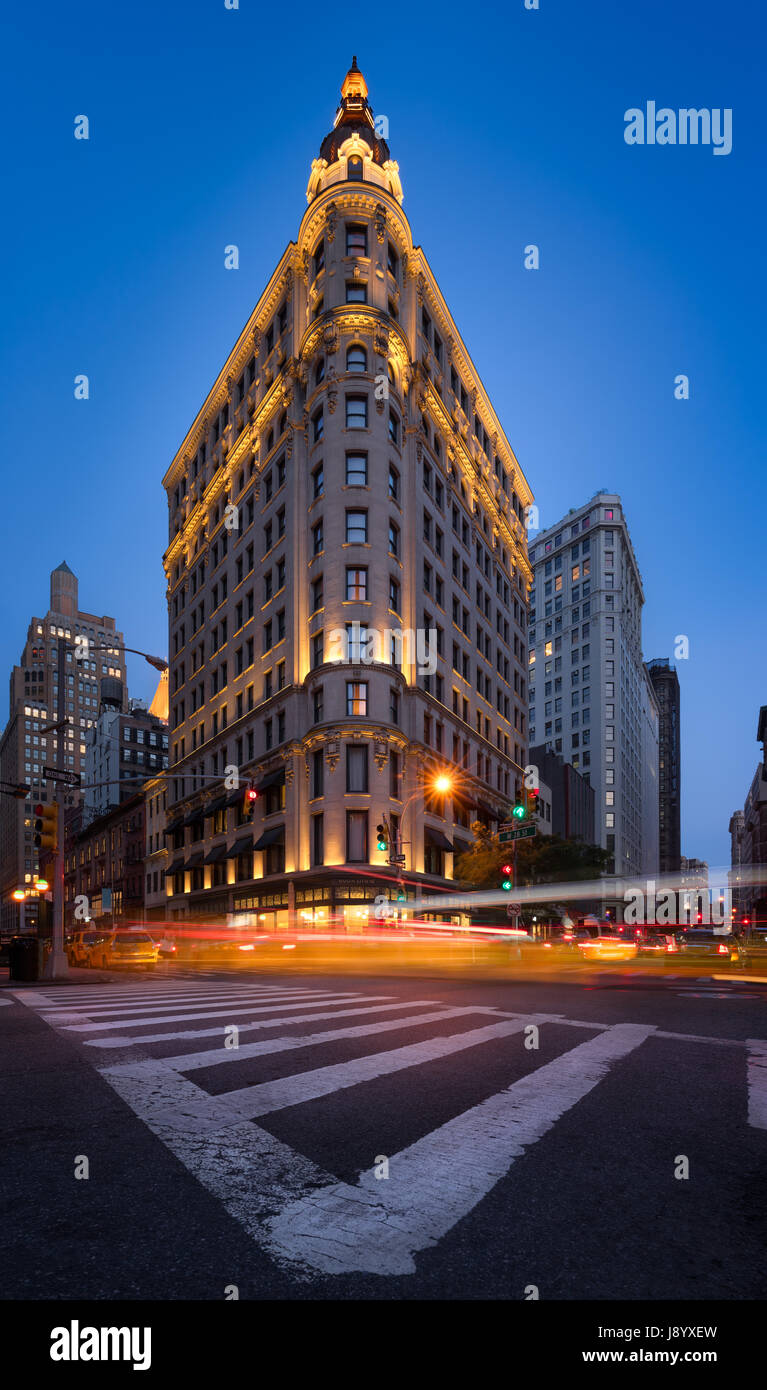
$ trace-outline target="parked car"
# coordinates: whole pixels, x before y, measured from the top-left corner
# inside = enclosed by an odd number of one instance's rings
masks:
[[[678,931],[675,936],[679,963],[689,960],[708,960],[711,964],[734,965],[740,962],[739,940],[735,935],[718,933],[710,929],[689,928]]]
[[[151,970],[156,964],[160,949],[147,931],[124,929],[114,931],[105,936],[92,953],[91,963],[97,968],[105,969],[120,965],[142,965]]]
[[[92,953],[106,938],[106,934],[92,928],[74,929],[66,948],[68,962],[71,967],[86,967],[92,965]]]
[[[767,925],[762,926],[751,926],[744,929],[738,937],[741,962],[746,968],[755,965],[767,968]]]

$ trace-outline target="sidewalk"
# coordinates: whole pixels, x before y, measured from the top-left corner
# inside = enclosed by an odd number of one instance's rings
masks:
[[[0,989],[9,988],[13,990],[26,989],[45,989],[70,984],[102,984],[111,982],[115,978],[112,973],[85,968],[69,967],[67,979],[51,980],[42,979],[31,981],[23,981],[11,980],[9,966],[0,966]]]

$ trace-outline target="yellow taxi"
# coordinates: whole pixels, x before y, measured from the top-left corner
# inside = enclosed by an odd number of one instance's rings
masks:
[[[624,935],[624,927],[615,925],[608,920],[601,920],[595,917],[586,917],[575,929],[576,944],[581,956],[587,960],[595,959],[604,960],[623,960],[636,958],[638,949],[636,939],[628,934]]]
[[[142,965],[151,970],[157,963],[159,947],[148,932],[140,930],[118,929],[106,935],[92,951],[91,962],[95,968],[107,969],[123,965],[137,966]]]

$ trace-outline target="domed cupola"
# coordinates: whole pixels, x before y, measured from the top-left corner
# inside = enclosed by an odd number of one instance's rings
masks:
[[[341,100],[335,117],[333,130],[322,141],[319,158],[314,160],[307,189],[307,201],[311,202],[325,188],[341,182],[367,182],[385,189],[401,203],[403,198],[397,163],[391,159],[385,136],[388,132],[388,117],[381,115],[376,120],[368,100],[368,87],[355,57],[341,87]]]

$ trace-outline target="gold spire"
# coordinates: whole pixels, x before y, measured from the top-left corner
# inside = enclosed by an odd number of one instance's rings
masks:
[[[364,78],[357,65],[357,58],[354,54],[352,65],[347,74],[342,85],[341,92],[342,98],[355,97],[360,97],[363,101],[367,99],[368,93],[368,88]]]

